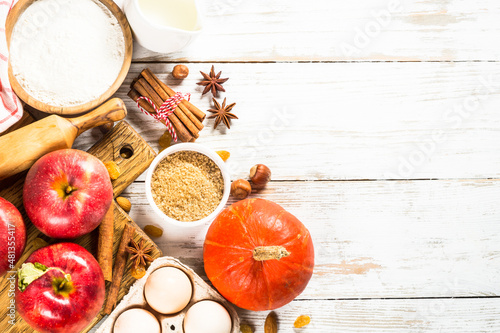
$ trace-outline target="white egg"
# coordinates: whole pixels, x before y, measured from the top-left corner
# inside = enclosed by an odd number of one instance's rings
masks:
[[[171,314],[179,312],[186,307],[190,300],[192,295],[192,286],[189,277],[180,269],[172,267],[164,267],[156,270],[150,275],[145,284],[145,297],[148,304],[155,310],[163,314]]]
[[[119,315],[115,322],[114,326],[113,333],[134,333],[141,332],[156,333],[160,333],[161,331],[160,325],[157,319],[153,314],[146,310],[138,308],[134,308],[125,311]]]
[[[194,304],[186,313],[184,321],[184,329],[185,333],[230,333],[232,326],[232,320],[227,310],[220,304],[216,302],[208,300],[204,300]]]

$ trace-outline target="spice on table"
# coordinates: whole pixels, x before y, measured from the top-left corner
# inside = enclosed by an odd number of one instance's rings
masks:
[[[177,79],[182,79],[186,78],[189,74],[189,70],[187,66],[185,65],[175,65],[172,72],[173,77]]]
[[[274,312],[270,312],[266,318],[264,328],[264,332],[267,333],[277,333],[278,331],[277,320],[276,313]]]
[[[163,135],[159,138],[158,142],[160,147],[160,152],[170,146],[172,142],[172,138],[168,130],[166,130]]]
[[[117,196],[116,201],[121,208],[126,212],[130,212],[131,208],[131,204],[129,200],[127,198],[123,197],[118,197]]]
[[[152,175],[151,186],[152,195],[155,202],[159,209],[168,216],[176,220],[188,222],[199,220],[207,216],[215,210],[222,199],[223,193],[223,180],[221,171],[215,163],[205,155],[194,151],[181,151],[169,155],[159,163]]]
[[[144,266],[141,266],[137,267],[133,267],[130,274],[132,274],[130,275],[136,279],[139,279],[143,277],[146,273],[146,269]]]
[[[241,200],[246,198],[251,192],[252,188],[249,182],[243,179],[239,179],[234,181],[233,181],[231,185],[231,195],[237,199]]]
[[[128,254],[126,248],[133,236],[135,232],[135,228],[130,224],[126,224],[125,228],[124,228],[115,261],[113,273],[112,282],[108,292],[108,296],[105,303],[104,308],[104,313],[110,314],[114,307],[116,303],[124,271],[126,266]]]
[[[149,263],[153,261],[151,254],[152,246],[147,244],[144,239],[141,239],[140,242],[135,242],[135,240],[131,238],[130,243],[131,245],[126,247],[126,251],[131,254],[130,259],[132,261],[134,261],[134,267],[138,267],[142,266],[146,267]]]
[[[249,325],[245,324],[241,324],[240,327],[240,332],[243,333],[253,333],[253,330]]]
[[[253,166],[250,170],[250,179],[252,183],[252,187],[255,189],[261,189],[265,187],[268,182],[269,182],[271,177],[271,173],[270,169],[266,166],[262,164],[258,164]]]
[[[146,225],[144,228],[144,232],[149,236],[155,238],[161,237],[163,234],[163,229],[160,228],[153,225]]]
[[[205,86],[204,91],[203,89],[202,95],[206,94],[209,91],[211,91],[213,96],[215,97],[218,91],[222,91],[225,92],[225,90],[222,85],[222,84],[226,82],[229,78],[220,78],[222,72],[221,71],[216,75],[214,70],[214,66],[212,64],[211,70],[208,75],[205,73],[200,71],[204,79],[203,81],[196,83],[199,85]]]
[[[229,158],[230,156],[230,153],[227,151],[222,150],[220,151],[216,151],[216,152],[221,158],[225,163]]]
[[[106,161],[104,164],[108,172],[111,179],[111,180],[115,180],[121,175],[121,171],[116,162],[112,161]]]
[[[113,201],[99,226],[99,234],[98,241],[97,258],[105,279],[107,281],[112,281],[113,252],[114,221],[114,206]]]
[[[301,315],[299,316],[298,316],[294,323],[294,327],[296,328],[300,328],[305,326],[309,324],[311,320],[310,316],[306,315]]]
[[[164,83],[146,67],[137,78],[132,81],[131,88],[128,94],[129,97],[139,104],[140,107],[148,113],[155,114],[156,110],[148,101],[139,98],[146,97],[153,102],[157,110],[169,99],[176,95],[174,91]],[[184,98],[175,108],[173,113],[169,115],[167,120],[159,120],[166,125],[169,120],[179,140],[183,142],[192,142],[199,137],[199,131],[204,128],[202,122],[206,117],[205,113],[200,110]]]
[[[213,98],[214,106],[215,104],[215,109],[209,109],[208,111],[215,114],[209,116],[208,118],[215,118],[214,129],[222,122],[223,122],[229,130],[230,126],[230,119],[238,119],[238,117],[232,113],[230,112],[235,105],[237,103],[233,103],[227,106],[226,105],[226,99],[225,97],[222,106],[217,102],[215,98]]]

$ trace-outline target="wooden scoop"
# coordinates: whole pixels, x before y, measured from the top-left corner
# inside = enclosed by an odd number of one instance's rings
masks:
[[[52,151],[60,149],[71,148],[76,137],[87,130],[113,121],[118,121],[126,117],[127,112],[123,101],[118,98],[113,98],[92,111],[82,116],[75,118],[64,118],[56,115],[52,115],[36,122],[0,137],[0,180],[30,168],[40,157]]]

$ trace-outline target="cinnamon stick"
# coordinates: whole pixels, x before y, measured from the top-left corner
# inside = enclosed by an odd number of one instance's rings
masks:
[[[99,264],[102,270],[104,277],[105,281],[112,281],[113,252],[114,216],[114,202],[112,202],[108,210],[99,227],[98,250],[97,255]]]
[[[155,90],[161,92],[159,93],[163,100],[170,98],[175,95],[175,92],[171,89],[156,76],[149,68],[145,68],[140,74],[153,86]],[[201,121],[203,120],[198,119],[182,102],[186,102],[184,99],[177,107],[179,108],[179,111],[189,118],[190,122],[197,128],[196,133],[204,127]],[[181,117],[179,117],[183,122],[187,125]],[[195,134],[194,133],[190,128],[191,133]],[[203,116],[205,115],[203,112]]]
[[[163,103],[163,102],[159,96],[152,88],[147,82],[144,78],[140,78],[134,85],[134,89],[142,95],[147,97],[153,101],[158,109]],[[190,141],[193,137],[184,125],[180,121],[175,114],[172,114],[168,117],[174,127],[179,138],[182,142],[186,142]]]
[[[123,276],[127,261],[128,255],[126,249],[135,232],[135,230],[133,226],[127,223],[123,231],[121,240],[119,246],[115,261],[113,276],[111,286],[110,286],[104,308],[104,313],[109,314],[111,313],[116,304],[121,282]]]
[[[145,100],[140,100],[139,103],[140,106],[145,110],[150,113],[155,113],[155,111],[151,104],[149,103]],[[135,102],[137,102],[141,96],[137,90],[133,89],[131,89],[128,94],[129,97]]]
[[[141,72],[142,77],[147,81],[152,88],[159,96],[162,100],[162,103],[171,97],[164,90],[160,85],[159,80],[149,69],[146,69]],[[178,106],[174,110],[175,114],[179,119],[186,127],[195,138],[199,138],[199,129],[183,111]]]
[[[184,100],[179,104],[181,105],[188,109],[190,112],[194,114],[196,118],[198,118],[201,123],[204,119],[205,119],[206,115],[205,113],[188,101]],[[169,87],[164,83],[160,81],[162,86],[169,96],[171,96],[175,95],[175,92]]]

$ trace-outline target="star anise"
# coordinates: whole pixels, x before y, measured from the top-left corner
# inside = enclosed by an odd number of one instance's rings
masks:
[[[217,118],[215,119],[214,130],[221,122],[221,121],[226,125],[229,130],[230,127],[230,119],[238,119],[238,117],[232,113],[228,112],[234,107],[236,103],[233,103],[227,106],[226,105],[226,99],[225,97],[222,106],[218,103],[214,97],[213,101],[215,105],[215,109],[211,109],[207,110],[215,114],[208,116],[208,118]]]
[[[196,84],[205,86],[202,95],[206,93],[211,90],[213,96],[215,97],[218,91],[222,91],[225,92],[225,90],[222,85],[222,83],[226,82],[229,78],[220,78],[221,72],[221,70],[216,76],[215,74],[214,68],[213,64],[210,72],[208,76],[206,73],[200,71],[201,75],[202,74],[204,78],[204,80]]]
[[[134,260],[134,267],[144,266],[145,267],[148,263],[154,261],[150,254],[152,250],[152,247],[146,243],[144,239],[143,239],[138,243],[131,239],[131,246],[127,246],[126,249],[131,255],[129,260]]]

